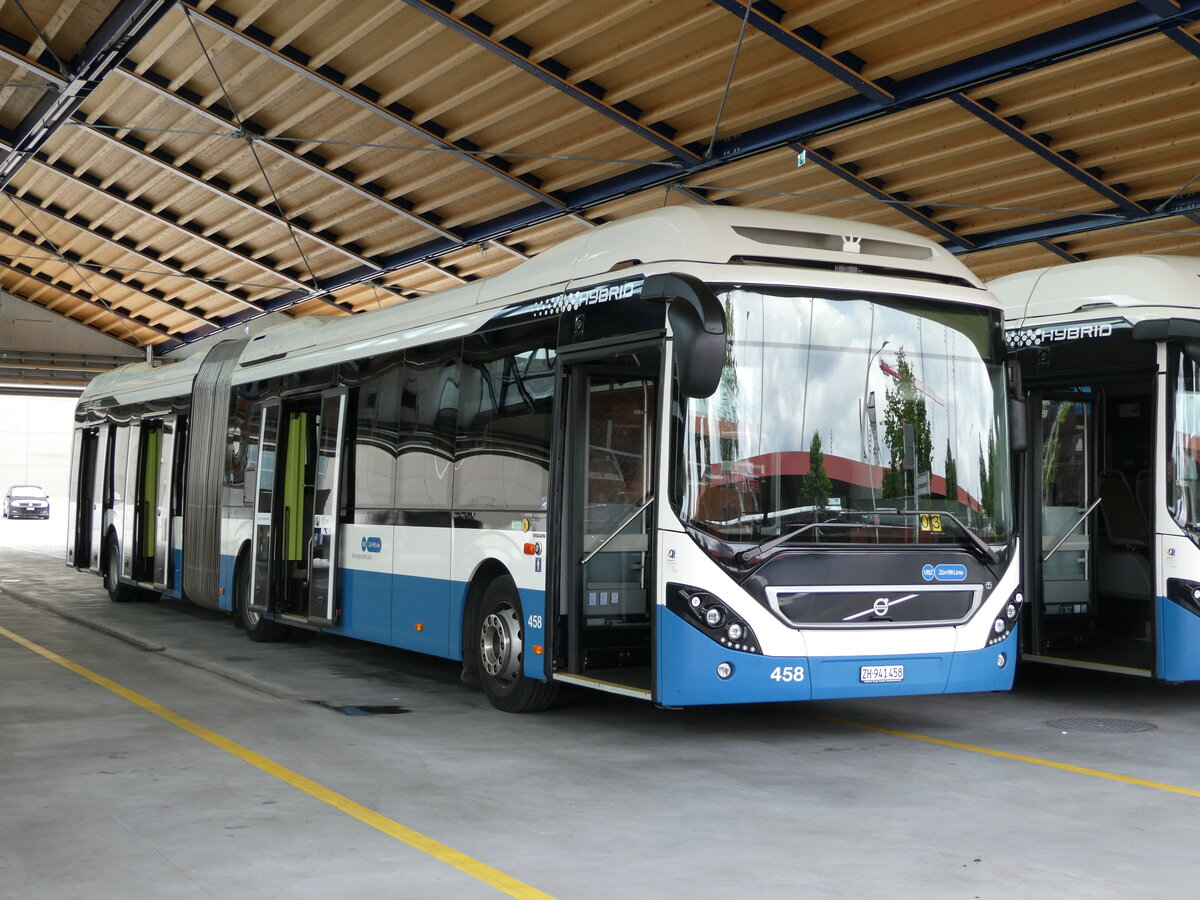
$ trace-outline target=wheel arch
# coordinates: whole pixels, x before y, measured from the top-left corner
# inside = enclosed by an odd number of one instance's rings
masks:
[[[468,581],[458,627],[460,637],[459,646],[460,659],[464,662],[464,668],[472,668],[475,659],[470,651],[476,639],[470,628],[477,607],[489,585],[498,578],[505,577],[513,578],[512,571],[502,562],[492,556],[480,562]]]

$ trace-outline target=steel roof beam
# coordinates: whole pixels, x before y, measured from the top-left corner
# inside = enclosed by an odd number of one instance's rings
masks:
[[[376,191],[363,186],[346,175],[324,168],[324,161],[314,154],[299,154],[289,147],[262,136],[266,129],[248,120],[242,120],[248,131],[253,134],[255,143],[267,146],[280,156],[303,167],[313,173],[326,178],[393,213],[445,236],[457,239],[459,235],[436,224],[436,220],[418,215],[401,203],[384,197],[382,187]],[[126,62],[121,67],[121,74],[138,84],[202,116],[218,126],[231,128],[229,137],[234,137],[238,125],[231,112],[221,105],[206,107],[201,104],[199,96],[185,89],[171,90],[165,78],[154,73],[138,74],[130,63]],[[334,238],[327,246],[346,255],[351,255],[363,264],[372,265],[371,259],[361,252],[352,252],[356,245],[339,241]],[[320,233],[304,227],[303,233],[323,243]],[[456,278],[454,274],[432,263],[426,264],[441,274]],[[519,251],[496,242],[497,246],[513,255],[522,256]],[[266,210],[256,200],[255,205],[261,210]]]
[[[32,280],[65,296],[95,308],[141,328],[146,329],[166,338],[165,342],[155,345],[162,353],[180,346],[185,343],[172,332],[154,324],[144,317],[131,315],[108,305],[90,294],[75,291],[69,285],[64,285],[36,273],[26,267],[16,264],[7,256],[0,254],[0,267],[13,272],[19,276]],[[214,325],[188,333],[189,340],[194,340],[221,330]],[[51,311],[77,324],[85,324],[64,314],[51,309]],[[107,333],[93,325],[87,325],[95,330]],[[29,300],[34,305],[47,309],[41,304]]]
[[[1082,168],[1075,162],[1074,154],[1069,151],[1056,151],[1050,145],[1050,138],[1046,135],[1031,135],[1023,130],[1024,123],[1017,117],[1002,117],[995,112],[995,104],[986,98],[974,99],[960,93],[954,93],[948,97],[961,108],[969,112],[988,125],[1018,143],[1058,169],[1115,204],[1130,215],[1138,215],[1146,212],[1144,207],[1127,197],[1119,187],[1106,184],[1102,179],[1102,173]]]
[[[750,25],[853,89],[879,106],[886,106],[896,102],[896,97],[885,86],[859,75],[864,62],[848,52],[833,56],[820,49],[826,37],[810,25],[791,31],[781,24],[785,12],[768,0],[747,3],[742,0],[712,0],[719,6],[747,21]]]
[[[673,142],[673,129],[664,123],[645,125],[640,120],[641,110],[626,100],[612,105],[604,101],[605,89],[590,80],[578,83],[569,80],[569,67],[552,57],[534,61],[531,56],[533,49],[513,36],[497,40],[490,37],[495,25],[472,12],[461,19],[453,16],[453,0],[402,0],[406,5],[431,17],[443,25],[564,94],[670,154],[675,159],[686,164],[696,163],[701,158],[699,154]]]
[[[23,119],[15,131],[12,151],[0,164],[0,186],[6,185],[20,168],[76,111],[108,73],[121,62],[129,51],[159,20],[174,4],[174,0],[121,0],[68,66],[71,72],[60,90],[44,94]]]
[[[974,100],[959,91],[947,95],[959,106],[1080,182],[1135,215],[1146,211],[1121,191],[1104,183],[1101,176],[1078,165],[1072,154],[1051,149],[1048,137],[1026,133],[1019,119],[1001,117],[995,113],[995,104],[986,99]],[[777,23],[783,13],[767,0],[762,5],[752,7],[748,20],[758,29],[880,105],[895,103],[896,97],[879,84],[862,78],[853,67],[821,52],[818,45],[825,39],[811,27],[792,33]],[[739,15],[746,15],[746,4],[739,0],[713,0],[719,5]],[[958,239],[935,228],[953,241]],[[802,35],[804,31],[810,32],[807,39]],[[1174,14],[1181,12],[1176,5]],[[831,170],[844,177],[843,172]],[[768,17],[769,12],[774,14],[774,19]]]
[[[1082,261],[1085,257],[1074,254],[1049,240],[1044,239],[1040,239],[1034,242],[1058,256],[1065,261],[1070,263]]]
[[[326,160],[313,152],[298,153],[290,147],[266,135],[266,129],[251,120],[243,119],[240,126],[254,143],[268,148],[278,155],[356,194],[360,197],[435,233],[452,238],[458,237],[456,233],[441,226],[437,217],[417,214],[403,202],[388,199],[381,187],[361,184],[350,177],[351,173],[342,174],[326,167]],[[201,104],[199,96],[184,88],[172,90],[167,87],[167,78],[153,73],[137,74],[130,65],[121,69],[122,74],[132,81],[189,109],[228,131],[229,138],[238,137],[239,123],[232,111],[217,103],[207,107]]]
[[[236,27],[237,17],[215,5],[203,10],[197,9],[197,0],[181,0],[193,15],[218,32],[266,56],[295,73],[418,138],[450,152],[458,159],[553,207],[561,209],[564,205],[554,194],[541,189],[540,180],[533,176],[515,176],[510,173],[511,165],[501,157],[479,155],[480,148],[468,141],[449,142],[444,136],[449,130],[435,121],[416,122],[412,111],[396,102],[383,106],[378,93],[363,85],[345,86],[346,75],[328,65],[312,69],[307,54],[290,44],[276,50],[274,36],[252,25],[243,32]]]
[[[1123,210],[1116,208],[1090,214],[1086,213],[1074,214],[1050,220],[971,236],[977,252],[1022,243],[1049,240],[1077,234],[1143,224],[1177,216],[1189,217],[1200,210],[1200,193],[1146,202],[1148,210],[1144,215],[1126,218]],[[957,248],[949,247],[950,252],[959,252]]]
[[[148,288],[136,281],[126,281],[105,271],[111,267],[101,264],[87,262],[77,254],[59,251],[19,232],[0,221],[0,235],[13,239],[31,248],[39,250],[47,254],[49,260],[58,261],[70,266],[76,265],[106,280],[147,298],[148,300],[168,306],[173,311],[182,313],[204,324],[210,324],[209,318],[188,308],[182,301],[169,297],[163,292]]]
[[[33,160],[38,164],[85,187],[102,194],[109,199],[163,224],[178,229],[190,239],[204,244],[215,250],[232,256],[240,261],[251,265],[272,276],[290,282],[294,287],[308,288],[308,284],[238,249],[229,242],[223,242],[207,235],[195,224],[182,222],[166,209],[156,212],[151,204],[140,198],[131,199],[127,193],[113,186],[104,187],[96,177],[85,172],[77,173],[60,161],[52,163],[44,153],[39,152]],[[284,290],[284,286],[271,286],[270,290]]]
[[[1169,38],[1188,52],[1200,59],[1200,39],[1188,32],[1182,28],[1169,28],[1163,33]]]
[[[133,254],[148,262],[168,270],[158,274],[168,277],[177,277],[200,282],[215,293],[251,308],[259,308],[257,303],[218,285],[205,273],[180,267],[147,250],[128,237],[118,237],[110,228],[92,223],[78,214],[70,215],[58,206],[27,191],[20,193],[9,184],[2,191],[16,201],[24,203],[41,213],[86,232],[129,253]]]
[[[64,88],[68,80],[53,66],[53,58],[45,49],[36,61],[28,56],[31,44],[18,36],[0,28],[0,58],[40,76],[55,88]]]
[[[697,148],[696,161],[679,171],[664,171],[662,166],[649,166],[621,173],[563,196],[567,212],[580,212],[609,201],[671,183],[723,164],[801,142],[807,144],[816,136],[877,118],[900,107],[911,108],[1010,76],[1013,70],[1031,71],[1164,30],[1200,18],[1200,0],[1187,0],[1181,15],[1164,21],[1135,3],[1093,17],[896,83],[891,89],[898,103],[886,110],[864,96],[850,97],[717,142],[712,159],[698,160],[704,148]],[[467,241],[455,244],[442,237],[379,259],[386,272],[445,254],[483,240],[492,240],[552,218],[541,204],[508,213],[467,230]],[[364,281],[377,274],[359,269],[326,278],[324,285],[326,291]],[[268,301],[272,311],[288,308],[309,299],[304,293],[292,292]],[[1124,220],[1124,224],[1176,214],[1150,212]],[[1044,234],[1031,234],[1012,243],[1057,236],[1052,227]],[[253,316],[242,312],[229,317],[233,325]],[[984,234],[965,236],[982,250]],[[1096,230],[1095,217],[1082,217],[1089,225],[1075,230]],[[421,8],[429,7],[429,0],[405,0]],[[1179,215],[1195,210],[1178,209]],[[1064,219],[1062,227],[1074,227]]]
[[[865,179],[859,176],[857,166],[852,163],[841,164],[835,161],[832,151],[827,148],[817,148],[796,144],[793,149],[806,151],[808,159],[869,195],[887,202],[896,210],[948,240],[960,250],[969,250],[973,248],[971,241],[956,232],[952,227],[952,223],[941,223],[932,218],[930,208],[913,206],[907,194],[901,192],[893,193],[886,190],[880,178]]]
[[[260,205],[261,199],[245,190],[234,192],[218,180],[204,178],[197,168],[189,164],[177,164],[171,155],[160,148],[149,151],[143,141],[131,135],[122,140],[103,127],[94,127],[95,123],[89,124],[80,117],[77,123],[94,136],[134,154],[142,159],[155,163],[169,172],[276,223],[294,229],[302,236],[312,241],[364,265],[373,266],[378,270],[378,265],[361,255],[353,245],[340,245],[334,236],[327,236],[307,229],[303,220],[290,220]],[[293,274],[285,273],[288,280],[308,287],[312,284]],[[328,302],[345,313],[349,311],[346,307],[333,301]],[[102,120],[95,120],[103,126]]]

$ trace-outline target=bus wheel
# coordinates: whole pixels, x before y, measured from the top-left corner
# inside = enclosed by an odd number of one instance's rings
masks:
[[[511,576],[504,576],[490,582],[477,607],[475,634],[476,638],[477,669],[482,687],[490,702],[498,709],[510,712],[533,712],[545,709],[552,703],[557,692],[557,684],[529,678],[523,675],[523,616],[518,593]]]
[[[249,560],[243,559],[238,567],[235,593],[238,621],[250,640],[256,642],[276,642],[286,638],[289,631],[288,627],[264,618],[258,611],[251,609],[249,605],[251,584]]]
[[[120,582],[121,556],[119,546],[115,540],[108,543],[107,564],[104,571],[103,584],[112,602],[127,602],[134,599],[134,593],[130,587]]]

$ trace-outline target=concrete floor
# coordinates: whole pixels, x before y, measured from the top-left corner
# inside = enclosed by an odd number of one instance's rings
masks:
[[[0,634],[0,898],[233,897],[563,898],[1158,897],[1190,896],[1200,878],[1200,688],[1037,667],[1021,670],[1015,693],[669,711],[628,700],[578,691],[545,715],[515,716],[493,711],[478,691],[460,685],[454,663],[323,636],[305,644],[253,645],[223,617],[175,603],[111,604],[97,579],[61,566],[61,521],[0,524],[0,626],[233,743],[219,747]],[[1050,720],[1089,717],[1146,722],[1154,730],[1103,735],[1047,725]],[[382,831],[330,804],[325,789],[387,817]],[[393,704],[407,713],[350,717],[330,707]],[[280,767],[274,775],[238,757],[243,748]],[[424,838],[441,843],[427,852],[412,846]]]

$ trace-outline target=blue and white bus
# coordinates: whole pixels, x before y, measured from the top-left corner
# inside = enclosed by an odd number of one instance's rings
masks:
[[[1200,258],[1144,255],[1091,260],[1015,274],[989,284],[1006,307],[1009,347],[1029,394],[1029,446],[1021,489],[1029,605],[1022,654],[1027,658],[1068,666],[1124,672],[1175,682],[1200,679]]]
[[[300,319],[168,365],[137,364],[94,379],[79,402],[70,564],[102,574],[114,600],[162,592],[231,613],[256,642],[314,629],[463,661],[464,681],[478,681],[497,708],[516,711],[544,708],[561,682],[642,698],[666,706],[994,690],[1011,686],[1021,595],[1009,464],[1008,395],[1001,307],[970,272],[935,243],[889,228],[773,211],[674,207],[622,220],[565,242],[504,274],[360,317]]]

